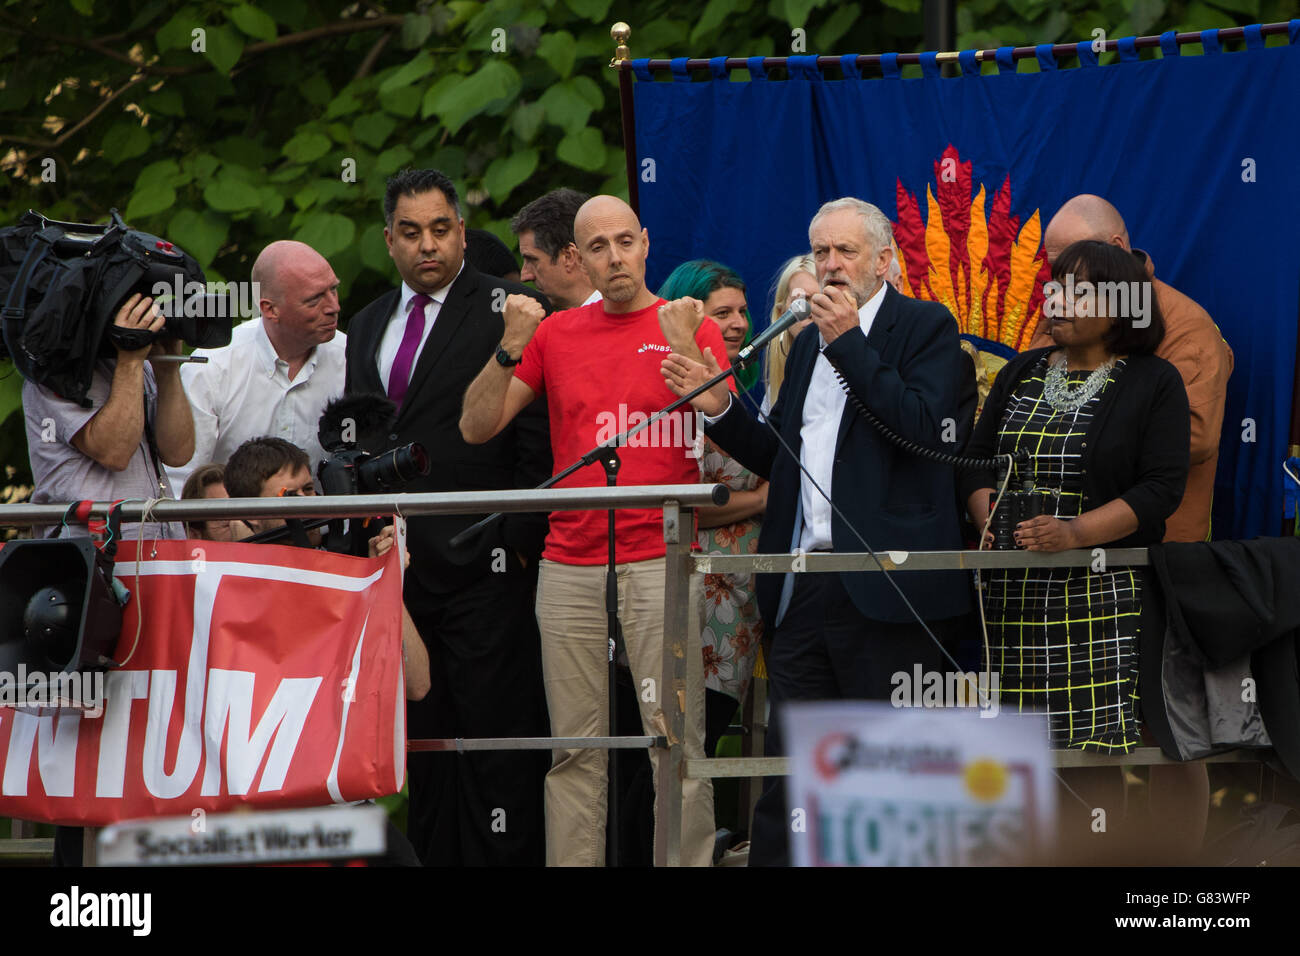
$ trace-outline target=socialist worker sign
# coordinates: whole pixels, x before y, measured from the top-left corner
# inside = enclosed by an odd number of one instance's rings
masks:
[[[79,710],[0,706],[0,816],[72,825],[102,825],[125,819],[233,810],[238,806],[289,808],[327,805],[396,793],[403,783],[405,757],[404,688],[401,648],[401,548],[372,560],[282,546],[194,541],[146,541],[138,564],[134,540],[120,547],[115,573],[131,594],[115,656],[123,665],[105,674],[102,706]]]

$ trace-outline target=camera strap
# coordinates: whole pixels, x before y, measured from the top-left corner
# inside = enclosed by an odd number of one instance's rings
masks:
[[[168,497],[167,486],[163,479],[162,466],[155,435],[153,419],[150,413],[149,402],[147,393],[143,396],[144,406],[144,430],[149,451],[149,455],[158,489],[157,498]]]

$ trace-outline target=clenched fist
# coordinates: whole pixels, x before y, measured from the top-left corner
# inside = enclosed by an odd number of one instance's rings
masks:
[[[703,302],[694,298],[684,297],[667,303],[658,310],[659,325],[670,347],[677,353],[690,354],[694,349],[694,335],[704,318]]]
[[[504,317],[505,329],[501,346],[514,358],[519,358],[545,315],[544,307],[535,299],[525,294],[512,294],[505,299]]]

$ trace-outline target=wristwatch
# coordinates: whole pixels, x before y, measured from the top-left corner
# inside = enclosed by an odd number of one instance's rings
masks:
[[[513,359],[503,346],[499,346],[495,353],[495,359],[502,367],[509,368],[519,364],[522,357]]]

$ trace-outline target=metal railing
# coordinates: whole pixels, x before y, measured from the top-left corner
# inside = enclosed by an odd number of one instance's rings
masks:
[[[547,512],[559,510],[662,509],[665,543],[677,573],[667,575],[665,608],[687,607],[687,563],[694,533],[693,508],[725,504],[731,494],[724,484],[671,485],[339,496],[166,500],[153,503],[132,499],[119,505],[122,522],[139,522],[148,510],[149,521],[198,521],[228,518],[316,518],[388,515],[416,516],[500,512]],[[685,653],[690,645],[684,630],[669,635],[666,622],[660,686],[675,690],[664,696],[668,736],[631,736],[588,738],[517,738],[408,740],[408,751],[444,751],[550,749],[588,746],[599,749],[641,749],[655,746],[668,751],[655,784],[662,825],[656,831],[656,865],[677,865],[680,861],[681,768],[685,735],[685,693],[688,666],[699,672],[702,668],[701,655]],[[59,525],[68,509],[68,504],[21,504],[0,506],[0,526]],[[0,856],[51,852],[51,841],[33,841],[30,825],[16,820],[12,840],[0,840]],[[94,502],[90,517],[106,518],[112,502]],[[85,844],[88,864],[94,856],[93,833],[88,829]],[[694,646],[699,647],[699,633],[693,634]]]
[[[356,517],[393,514],[408,516],[510,512],[662,508],[665,547],[664,638],[660,682],[667,734],[662,736],[568,737],[410,740],[410,751],[450,751],[576,748],[620,749],[657,747],[667,752],[659,761],[655,785],[656,817],[654,856],[656,865],[680,865],[683,783],[687,779],[787,775],[788,757],[685,758],[687,686],[703,679],[698,615],[688,600],[690,575],[709,573],[808,573],[901,571],[1092,566],[1098,557],[1093,549],[1048,554],[1020,551],[877,552],[877,559],[866,553],[714,555],[692,553],[695,507],[726,503],[729,493],[724,485],[690,485],[568,488],[543,490],[248,499],[215,499],[159,502],[150,509],[150,517],[159,521],[202,520],[236,517]],[[1069,751],[1054,751],[1057,767],[1136,765],[1170,763],[1156,747],[1121,755],[1100,755]],[[62,520],[66,505],[0,505],[0,525],[54,524]],[[1142,566],[1148,563],[1146,548],[1105,550],[1106,566]],[[140,521],[145,502],[131,501],[121,505],[123,521]],[[1258,760],[1257,752],[1236,751],[1205,759],[1226,762]],[[91,515],[105,516],[109,503],[95,503]],[[0,841],[0,855],[7,844],[19,850],[18,841]]]
[[[1137,567],[1149,565],[1147,548],[1112,548],[1108,549],[1082,549],[1051,553],[1015,550],[907,552],[899,551],[877,551],[874,557],[868,553],[806,553],[738,555],[693,555],[690,560],[693,573],[804,573],[966,570],[1041,567],[1045,568],[1094,567],[1100,557],[1107,567]],[[753,778],[790,775],[790,758],[748,756],[735,758],[692,758],[682,762],[685,779]],[[1051,751],[1055,768],[1141,766],[1183,763],[1166,757],[1159,747],[1140,747],[1126,754],[1104,754],[1062,749]],[[1256,762],[1272,751],[1238,749],[1201,758],[1205,763],[1237,763]],[[760,706],[753,707],[756,729],[765,729]],[[756,683],[751,681],[751,694],[756,693]],[[752,813],[753,799],[747,808]]]
[[[160,500],[150,511],[150,519],[162,522],[217,520],[227,518],[314,518],[389,515],[415,516],[501,512],[547,512],[557,510],[607,510],[611,508],[660,508],[671,500],[686,508],[726,503],[730,494],[725,485],[685,484],[652,486],[557,488],[551,489],[432,493],[172,500]],[[0,527],[59,524],[66,512],[67,504],[22,504],[0,505]],[[123,522],[139,522],[147,502],[130,498],[119,507]],[[91,508],[91,516],[105,518],[112,503],[96,501]]]

